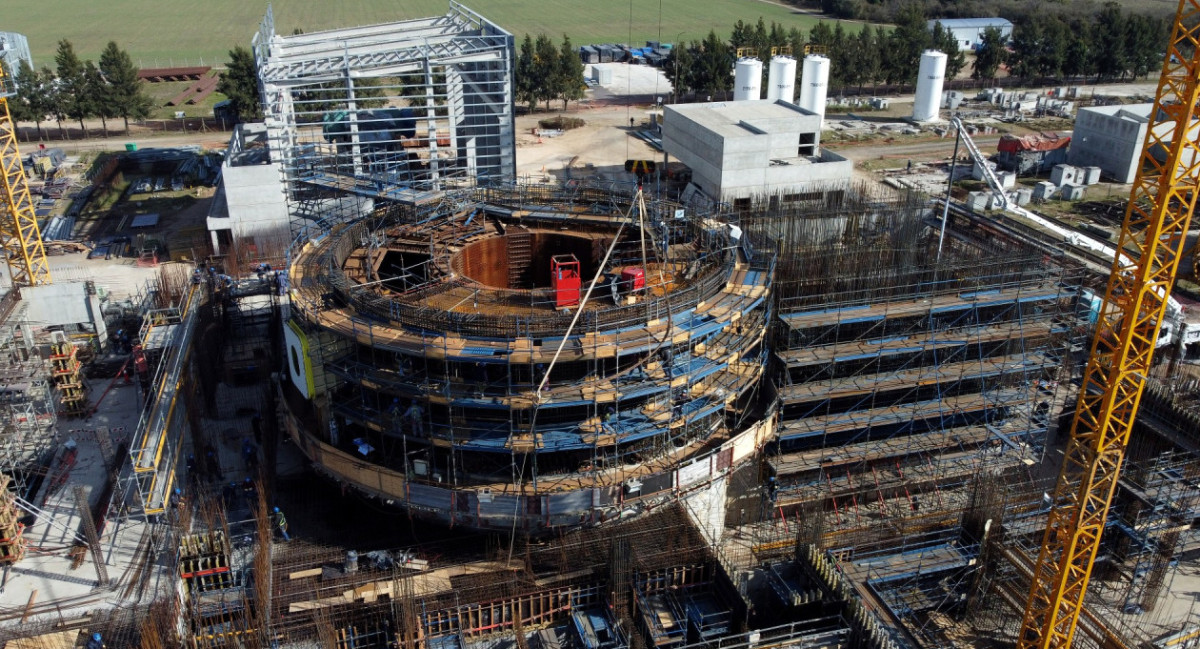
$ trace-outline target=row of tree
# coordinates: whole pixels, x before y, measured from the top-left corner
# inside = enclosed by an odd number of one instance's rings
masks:
[[[1094,16],[1082,17],[1048,11],[1031,14],[1015,24],[1011,43],[1005,49],[995,33],[980,51],[986,63],[978,78],[993,78],[996,64],[1006,64],[1013,75],[1023,78],[1094,78],[1098,80],[1122,80],[1144,77],[1160,67],[1168,36],[1168,23],[1162,19],[1123,11],[1116,2],[1108,2]],[[983,54],[989,47],[993,51]]]
[[[585,85],[583,81],[584,67],[578,51],[573,46],[569,38],[565,34],[561,44],[557,48],[547,35],[540,34],[534,39],[526,33],[520,48],[515,65],[514,91],[516,99],[527,104],[531,113],[541,104],[547,105],[554,100],[562,100],[564,111],[569,102],[580,99],[584,96]]]
[[[733,79],[730,71],[739,52],[753,51],[765,62],[773,52],[790,51],[799,58],[805,51],[820,51],[830,58],[830,91],[880,85],[910,85],[915,83],[922,51],[935,48],[947,54],[947,78],[955,78],[968,63],[954,34],[937,22],[931,30],[919,3],[909,3],[899,10],[895,29],[866,25],[856,31],[847,31],[841,23],[818,22],[807,34],[795,27],[787,28],[777,23],[765,24],[761,17],[755,26],[738,20],[727,41],[711,31],[705,39],[677,45],[663,69],[679,93],[714,98],[726,96],[732,91]],[[1011,42],[1007,42],[998,29],[987,29],[972,67],[973,79],[992,80],[1006,64],[1011,74],[1026,79],[1057,79],[1094,77],[1098,80],[1122,80],[1145,76],[1159,65],[1167,34],[1165,22],[1156,18],[1125,12],[1113,1],[1089,18],[1062,13],[1036,12],[1015,25]]]
[[[149,116],[154,101],[146,94],[138,75],[139,71],[127,53],[114,42],[109,42],[100,56],[98,65],[90,60],[82,61],[75,52],[72,43],[66,39],[59,41],[55,57],[55,68],[44,67],[37,71],[23,59],[15,75],[17,84],[16,95],[8,102],[14,120],[33,122],[37,125],[38,135],[43,136],[42,123],[50,119],[56,120],[61,135],[65,138],[63,121],[77,120],[86,138],[88,133],[84,119],[101,118],[104,135],[108,135],[108,119],[123,118],[126,130],[130,119],[139,120]]]
[[[773,52],[787,51],[801,58],[807,50],[824,53],[830,60],[830,89],[835,91],[847,88],[881,84],[911,84],[916,78],[920,54],[927,49],[940,49],[948,54],[947,75],[957,75],[966,63],[965,55],[959,50],[955,36],[937,23],[933,30],[928,29],[924,17],[913,4],[911,9],[894,29],[865,25],[858,32],[849,32],[839,23],[818,22],[807,34],[795,27],[787,29],[775,22],[767,26],[762,19],[752,26],[740,21],[734,25],[730,39],[724,40],[713,31],[703,40],[677,45],[664,64],[664,71],[678,93],[717,98],[732,91],[733,79],[730,72],[738,53],[753,53],[766,62]]]

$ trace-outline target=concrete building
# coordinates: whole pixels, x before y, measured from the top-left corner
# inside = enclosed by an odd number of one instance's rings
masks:
[[[1105,175],[1117,182],[1128,183],[1134,181],[1153,104],[1139,104],[1080,108],[1076,117],[1075,128],[1066,161],[1072,166],[1099,166]]]
[[[1006,41],[1012,38],[1013,25],[1010,21],[997,17],[983,18],[946,19],[928,21],[928,27],[931,31],[939,21],[943,28],[950,31],[955,36],[961,50],[975,50],[981,45],[984,31],[990,27],[998,28]]]
[[[273,157],[267,139],[267,130],[264,124],[245,123],[235,127],[222,168],[222,176],[207,219],[207,226],[214,249],[219,253],[234,241],[286,235],[289,223],[288,210],[281,180],[283,176],[280,162]]]
[[[715,200],[735,202],[748,201],[753,197],[777,192],[786,196],[848,183],[852,172],[852,163],[842,157],[820,148],[821,116],[787,102],[744,101],[665,106],[664,111],[663,138],[665,152],[681,161],[691,169],[694,184],[705,194]]]

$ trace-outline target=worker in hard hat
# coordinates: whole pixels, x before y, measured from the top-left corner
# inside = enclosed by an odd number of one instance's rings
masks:
[[[286,519],[278,506],[273,508],[273,514],[275,518],[275,523],[285,541],[291,541],[287,531],[288,527]]]
[[[107,645],[105,644],[101,633],[97,632],[91,635],[91,637],[86,644],[86,649],[106,649]]]

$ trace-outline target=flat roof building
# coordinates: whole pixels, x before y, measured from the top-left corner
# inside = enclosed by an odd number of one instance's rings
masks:
[[[1122,183],[1131,183],[1135,177],[1147,131],[1152,103],[1080,108],[1077,115],[1072,139],[1067,157],[1067,163],[1076,166],[1099,166],[1105,176]]]
[[[931,20],[927,22],[928,28],[932,31],[935,24],[940,23],[944,29],[949,30],[956,38],[960,50],[975,50],[981,45],[984,32],[988,27],[994,27],[999,29],[1005,41],[1011,39],[1014,25],[1008,20],[997,17],[988,17],[986,18],[971,18]]]
[[[784,101],[767,102],[751,100],[665,106],[664,111],[663,136],[664,150],[688,166],[692,172],[693,183],[708,197],[720,201],[738,201],[773,193],[799,193],[849,182],[853,166],[849,160],[820,148],[821,116]]]

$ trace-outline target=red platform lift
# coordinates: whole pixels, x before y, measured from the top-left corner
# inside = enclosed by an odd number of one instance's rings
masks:
[[[561,308],[579,305],[581,294],[581,286],[580,263],[573,254],[552,256],[552,286],[555,292],[556,300],[556,307]]]

